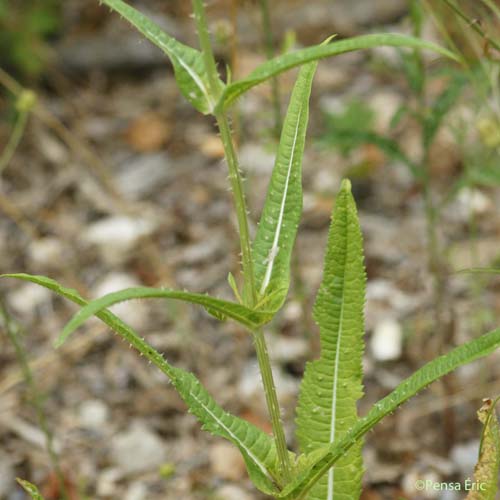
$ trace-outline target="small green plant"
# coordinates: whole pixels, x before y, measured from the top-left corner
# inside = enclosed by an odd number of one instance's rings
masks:
[[[242,282],[240,287],[232,274],[228,278],[236,300],[232,302],[204,295],[159,288],[140,287],[109,294],[89,303],[75,290],[66,288],[48,277],[23,274],[9,274],[3,276],[33,282],[49,289],[82,307],[65,327],[57,342],[57,347],[94,314],[162,371],[206,430],[233,443],[241,452],[255,487],[271,497],[292,500],[330,500],[342,498],[360,498],[363,469],[361,451],[365,434],[387,415],[428,385],[458,367],[488,354],[500,346],[500,328],[455,349],[429,363],[400,384],[394,391],[374,405],[364,417],[358,417],[357,402],[362,395],[362,363],[364,324],[365,277],[362,237],[350,183],[344,180],[336,200],[327,246],[323,279],[314,308],[314,317],[320,328],[322,352],[319,359],[307,365],[301,388],[296,420],[299,454],[290,451],[287,446],[263,328],[285,303],[290,281],[290,260],[301,214],[302,200],[301,172],[309,110],[309,97],[318,59],[351,51],[383,45],[433,50],[453,59],[453,53],[417,38],[391,34],[369,35],[321,44],[271,59],[240,81],[224,82],[219,78],[207,29],[206,14],[201,0],[192,0],[201,51],[177,42],[139,12],[120,0],[104,0],[105,4],[118,12],[170,57],[181,92],[196,109],[215,118],[224,145],[238,222],[242,259]],[[250,423],[223,410],[192,373],[173,366],[143,338],[108,309],[111,305],[133,299],[147,297],[179,300],[200,305],[219,320],[232,319],[247,329],[254,340],[273,432],[270,436]],[[254,86],[296,66],[301,66],[284,121],[275,163],[266,200],[255,237],[251,241],[241,174],[228,120],[228,109],[235,100]],[[33,498],[41,498],[35,488],[25,483]]]

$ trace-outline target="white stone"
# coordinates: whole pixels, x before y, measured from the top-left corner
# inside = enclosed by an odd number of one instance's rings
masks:
[[[116,492],[116,483],[124,476],[121,470],[115,467],[102,470],[97,478],[96,491],[98,498],[107,497],[112,497]]]
[[[51,299],[51,292],[47,289],[33,283],[27,283],[22,285],[11,293],[9,294],[8,299],[9,305],[17,312],[24,315],[32,315],[36,308],[49,303]]]
[[[119,172],[116,176],[115,181],[120,192],[127,198],[135,201],[145,198],[164,185],[169,182],[173,175],[169,157],[165,152],[158,153],[144,154],[122,165]]]
[[[140,239],[153,233],[156,228],[156,223],[150,218],[144,218],[124,216],[111,216],[100,220],[88,226],[82,234],[83,241],[89,244],[97,246],[105,258],[111,262],[120,262],[127,257],[129,253],[139,241]]]
[[[466,187],[459,191],[457,198],[457,211],[465,221],[472,215],[483,215],[489,212],[492,208],[492,203],[489,197],[487,196],[480,190]]]
[[[142,482],[133,482],[127,490],[123,500],[145,500],[148,495],[148,489],[146,485]]]
[[[401,326],[399,322],[392,318],[386,318],[378,323],[375,327],[371,340],[371,348],[374,358],[379,361],[384,361],[397,360],[402,354],[403,334]]]
[[[100,429],[107,422],[109,414],[109,410],[106,404],[100,400],[87,400],[80,405],[79,414],[80,425],[86,428],[93,429]]]
[[[120,469],[126,473],[131,474],[153,470],[159,467],[167,459],[166,446],[159,436],[152,431],[144,423],[136,422],[130,426],[128,430],[113,437],[111,441],[111,458],[114,464]]]
[[[92,298],[98,298],[110,293],[133,287],[141,286],[141,283],[132,276],[125,273],[115,272],[107,275],[93,287],[92,294]],[[147,307],[143,302],[130,300],[122,303],[116,304],[109,308],[113,312],[124,321],[133,327],[138,329],[144,326],[147,316]]]
[[[7,496],[13,487],[15,475],[13,463],[6,453],[0,451],[0,498],[7,498]]]
[[[302,360],[307,354],[309,350],[308,342],[304,338],[296,337],[286,337],[282,335],[277,335],[275,336],[270,336],[268,344],[271,358],[273,360],[284,363],[296,360]]]
[[[215,496],[215,500],[252,500],[253,497],[249,495],[249,494],[239,487],[235,485],[224,485],[216,491]]]
[[[450,451],[450,458],[460,471],[463,477],[472,477],[473,471],[478,459],[479,448],[480,444],[480,440],[472,440],[465,443],[456,444]]]
[[[30,258],[34,264],[45,266],[58,267],[64,257],[64,250],[60,240],[53,237],[47,237],[35,240],[29,246],[29,252]]]
[[[275,159],[275,155],[267,151],[257,144],[249,143],[242,146],[240,150],[240,162],[246,171],[257,174],[267,174],[271,172],[273,168]]]

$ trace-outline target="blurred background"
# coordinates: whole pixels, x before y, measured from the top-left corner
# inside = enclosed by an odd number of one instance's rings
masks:
[[[494,274],[457,274],[461,269],[500,266],[500,3],[493,0],[328,0],[292,0],[258,1],[210,0],[208,10],[220,72],[241,78],[270,56],[321,42],[333,33],[340,38],[374,32],[410,33],[446,45],[460,55],[460,65],[430,53],[386,48],[348,54],[320,62],[313,90],[308,141],[304,159],[304,213],[294,256],[292,288],[286,306],[267,331],[290,446],[295,447],[293,413],[305,361],[319,354],[319,341],[311,310],[319,283],[331,209],[342,177],[351,178],[364,234],[367,273],[365,395],[360,404],[360,414],[426,361],[500,324],[500,279]],[[231,298],[226,274],[239,274],[238,240],[222,147],[212,119],[197,114],[180,95],[165,55],[95,0],[0,0],[0,271],[45,274],[91,298],[134,285],[166,286]],[[204,433],[164,377],[97,321],[90,321],[58,352],[51,345],[76,307],[34,285],[2,279],[0,333],[0,498],[12,500],[27,498],[15,482],[16,475],[38,484],[47,499],[189,499],[249,500],[262,498],[252,488],[236,449]],[[482,399],[500,394],[500,352],[444,378],[380,424],[366,439],[364,499],[445,498],[442,492],[416,492],[415,480],[462,481],[473,474],[482,429],[475,415]],[[249,336],[233,323],[221,324],[199,309],[171,302],[137,301],[115,307],[118,314],[142,334],[175,365],[194,371],[223,407],[270,431],[254,350]],[[233,109],[232,120],[244,173],[253,231],[264,201],[277,143],[277,134],[296,73],[292,71],[248,93]],[[184,43],[197,44],[188,1],[136,0],[131,3]],[[463,498],[463,492],[450,493],[447,499]]]

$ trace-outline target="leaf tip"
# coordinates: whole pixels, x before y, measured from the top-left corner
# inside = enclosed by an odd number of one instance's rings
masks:
[[[341,190],[342,192],[351,193],[352,189],[352,185],[350,180],[348,179],[343,179],[341,185]]]

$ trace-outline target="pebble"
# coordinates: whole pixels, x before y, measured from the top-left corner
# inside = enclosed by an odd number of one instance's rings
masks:
[[[52,237],[46,237],[34,240],[33,240],[30,245],[28,250],[31,261],[35,265],[51,267],[59,267],[61,262],[64,258],[64,250],[62,242],[58,238]]]
[[[124,497],[124,500],[145,500],[148,495],[148,489],[146,485],[142,482],[134,482],[128,488]]]
[[[246,467],[242,456],[238,449],[232,444],[224,442],[220,442],[213,445],[210,449],[209,454],[210,466],[213,473],[216,476],[223,479],[233,481],[240,481],[246,474]]]
[[[100,429],[107,422],[109,415],[109,410],[107,405],[102,400],[88,400],[81,403],[79,410],[79,415],[80,425],[86,428],[93,429]]]
[[[480,442],[479,440],[472,440],[467,442],[454,445],[450,452],[450,458],[464,477],[472,477],[475,465],[477,464]]]
[[[105,260],[111,264],[115,264],[120,263],[127,258],[131,251],[138,243],[140,239],[153,233],[156,228],[156,224],[152,219],[124,216],[111,216],[99,220],[87,226],[82,235],[83,241],[97,247]]]
[[[305,338],[295,337],[287,337],[280,335],[272,336],[268,338],[268,345],[271,359],[278,362],[285,363],[297,360],[302,360],[307,356],[309,349],[308,343]]]
[[[9,294],[8,299],[9,304],[14,310],[20,314],[28,316],[34,314],[36,309],[49,303],[51,299],[52,293],[50,290],[33,283],[25,283]]]
[[[493,205],[489,197],[487,196],[480,190],[466,187],[461,190],[457,196],[455,205],[456,213],[460,214],[463,220],[467,222],[469,221],[471,216],[479,216],[487,214],[493,207]]]
[[[371,348],[374,358],[379,361],[389,361],[399,359],[402,353],[403,335],[402,327],[398,321],[392,318],[385,318],[385,319],[376,324],[371,340]]]
[[[6,497],[12,487],[13,482],[15,477],[14,468],[13,464],[6,453],[0,451],[0,498]]]
[[[245,172],[249,172],[253,174],[261,174],[263,175],[271,173],[273,169],[275,160],[275,156],[272,152],[268,151],[258,144],[252,143],[246,143],[240,150],[240,162]]]
[[[112,497],[116,492],[116,483],[121,479],[123,475],[120,469],[114,467],[112,468],[108,468],[101,471],[98,476],[96,486],[96,492],[98,497]]]
[[[114,272],[107,275],[93,287],[92,294],[92,298],[98,298],[110,293],[122,290],[128,288],[140,286],[141,284],[137,279],[129,274],[121,272]],[[123,320],[134,328],[139,329],[143,327],[146,321],[148,313],[147,307],[142,301],[132,300],[113,305],[110,309],[113,312]]]
[[[246,491],[235,485],[224,485],[216,491],[215,496],[215,500],[252,500],[253,497],[249,495]]]
[[[143,154],[136,156],[120,165],[119,170],[114,179],[115,185],[125,198],[135,201],[147,198],[160,188],[168,183],[172,178],[174,174],[169,155],[164,152],[154,152],[156,153]]]
[[[159,467],[167,459],[166,446],[160,437],[155,433],[144,423],[138,421],[131,424],[128,430],[113,437],[111,441],[111,448],[110,452],[112,461],[119,469],[128,474],[132,474],[151,470]]]

